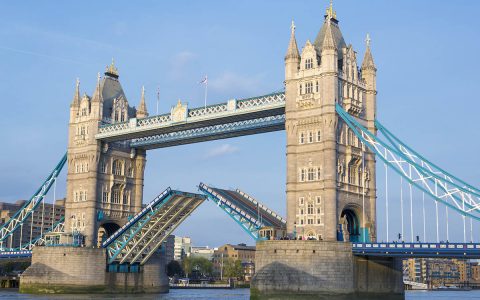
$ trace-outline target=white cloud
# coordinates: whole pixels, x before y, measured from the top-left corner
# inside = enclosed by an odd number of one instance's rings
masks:
[[[171,61],[172,67],[171,74],[174,79],[178,79],[179,78],[186,72],[187,66],[190,63],[198,56],[194,53],[189,51],[182,51],[173,56],[173,57]]]
[[[262,73],[254,75],[243,75],[228,71],[216,78],[209,79],[209,87],[217,91],[222,92],[232,92],[230,91],[245,93],[249,94],[259,92],[262,88],[262,82],[266,75]]]
[[[229,144],[223,144],[219,146],[211,149],[205,154],[204,158],[206,159],[215,158],[229,154],[237,152],[239,149],[236,147]]]

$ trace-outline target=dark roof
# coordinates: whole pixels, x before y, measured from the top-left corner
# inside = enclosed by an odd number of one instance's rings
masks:
[[[313,44],[318,55],[322,54],[321,53],[322,48],[328,21],[331,22],[331,27],[336,46],[337,46],[338,52],[338,58],[340,59],[343,57],[342,48],[346,47],[346,44],[342,34],[338,25],[338,21],[335,19],[331,19],[327,20],[327,18],[326,18]]]

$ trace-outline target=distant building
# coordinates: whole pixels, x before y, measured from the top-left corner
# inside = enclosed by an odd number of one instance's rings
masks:
[[[213,259],[214,252],[216,249],[209,248],[208,246],[192,246],[191,249],[191,257],[203,257],[210,261],[211,260]]]
[[[164,245],[166,253],[166,262],[168,263],[173,260],[181,261],[185,257],[189,257],[191,253],[191,237],[182,237],[173,235],[169,235],[165,241]]]
[[[64,215],[64,209],[65,199],[55,200],[55,205],[49,203],[40,204],[32,214],[32,216],[28,217],[20,228],[14,232],[12,239],[7,239],[5,247],[16,248],[27,243],[32,239],[39,237],[43,233],[47,232],[51,229],[52,225],[59,221]],[[9,221],[12,216],[23,207],[26,202],[25,200],[19,200],[13,203],[0,202],[0,223],[2,225]],[[54,205],[55,207],[55,212],[53,212]],[[43,223],[43,229],[41,228]]]
[[[236,260],[240,260],[242,264],[243,270],[243,281],[250,281],[252,277],[255,272],[255,246],[248,246],[245,244],[232,245],[230,244],[226,244],[219,247],[214,251],[213,258],[213,262],[214,272],[217,277],[223,277],[223,271],[225,264],[228,259]]]
[[[173,235],[169,235],[166,239],[163,244],[163,246],[165,249],[166,264],[170,263],[174,258],[175,250],[174,252],[175,246],[175,236]]]
[[[405,280],[429,284],[434,287],[445,285],[461,285],[480,280],[480,268],[476,262],[460,259],[448,259],[426,258],[410,258],[403,261],[404,278]]]

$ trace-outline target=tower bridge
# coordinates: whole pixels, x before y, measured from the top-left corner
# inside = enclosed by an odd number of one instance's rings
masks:
[[[81,94],[78,80],[71,105],[67,154],[22,209],[0,229],[0,258],[32,256],[32,265],[22,277],[21,290],[26,291],[79,291],[93,287],[101,291],[164,291],[168,288],[163,271],[161,246],[166,237],[207,199],[225,212],[257,242],[256,269],[252,293],[326,293],[342,295],[371,294],[403,295],[400,259],[404,257],[451,257],[480,258],[480,244],[473,242],[473,222],[480,219],[480,190],[434,164],[397,137],[379,122],[376,115],[376,68],[368,36],[362,64],[357,63],[357,51],[344,40],[335,11],[331,4],[326,12],[323,24],[312,44],[308,39],[300,52],[298,48],[293,21],[285,61],[285,90],[246,99],[231,99],[219,104],[194,108],[179,100],[169,113],[153,116],[148,115],[144,89],[137,109],[130,104],[120,83],[118,70],[113,61],[98,79],[92,96]],[[268,132],[284,130],[286,135],[286,219],[241,190],[227,190],[200,183],[198,194],[167,189],[146,206],[142,207],[144,174],[147,151],[153,149]],[[26,245],[13,246],[9,240],[39,206],[55,183],[64,163],[67,167],[66,211],[64,221]],[[390,243],[388,169],[406,182],[410,192],[410,241],[405,241],[403,192],[400,191],[402,231],[399,243]],[[460,216],[463,222],[463,243],[440,242],[439,206]],[[416,189],[435,204],[436,240],[426,240],[425,202],[413,201],[412,189]],[[414,242],[413,205],[422,206],[423,242]],[[385,167],[385,195],[377,199],[377,158]],[[386,223],[379,227],[376,214],[377,200],[386,201]],[[386,242],[377,242],[379,230],[386,232]],[[74,271],[67,274],[61,268],[69,264]],[[88,270],[85,266],[85,260],[95,265]]]

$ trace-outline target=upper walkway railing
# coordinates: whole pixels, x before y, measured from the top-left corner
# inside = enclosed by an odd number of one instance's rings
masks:
[[[469,259],[480,258],[480,243],[392,243],[352,243],[352,250],[354,255],[376,256],[395,257],[402,257],[407,258],[411,257],[434,258],[462,258]]]

